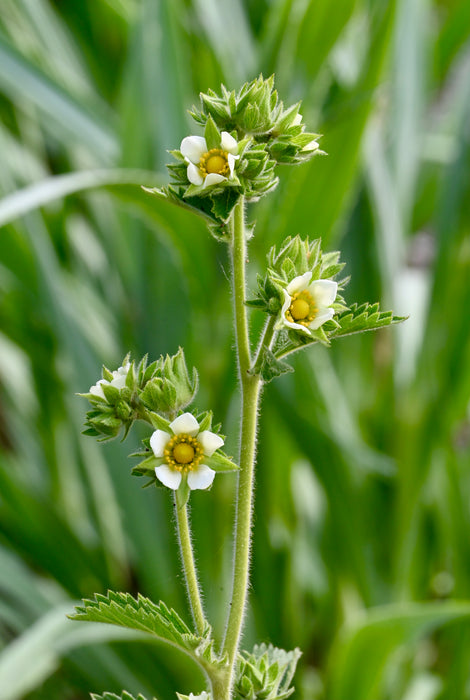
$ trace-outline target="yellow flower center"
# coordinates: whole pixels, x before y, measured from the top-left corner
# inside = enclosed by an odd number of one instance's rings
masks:
[[[203,176],[212,173],[219,174],[223,176],[228,176],[230,172],[230,168],[228,162],[228,153],[220,149],[216,149],[214,148],[203,154],[200,159],[199,168]]]
[[[295,322],[308,327],[315,317],[317,315],[318,309],[310,292],[303,290],[304,291],[294,293],[291,298],[291,302],[290,306],[286,312],[286,319],[290,322]]]
[[[179,434],[172,437],[164,449],[164,458],[166,462],[171,468],[181,472],[187,472],[196,469],[199,465],[203,456],[203,448],[196,438],[186,434]]]

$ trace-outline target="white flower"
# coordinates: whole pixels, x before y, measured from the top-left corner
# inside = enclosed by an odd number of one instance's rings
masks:
[[[207,430],[200,431],[199,423],[191,413],[184,413],[176,418],[169,426],[173,434],[157,429],[150,438],[150,445],[156,458],[161,461],[160,465],[155,467],[155,475],[166,487],[177,490],[182,480],[183,474],[187,475],[187,482],[190,489],[207,489],[212,483],[216,472],[204,463],[204,458],[209,458],[225,443],[221,437]]]
[[[180,150],[187,163],[187,178],[193,185],[207,187],[233,178],[235,163],[238,158],[238,143],[228,132],[222,131],[220,148],[208,149],[206,139],[200,136],[193,136],[185,137],[181,143]]]
[[[106,401],[106,398],[101,385],[109,385],[121,390],[126,384],[126,379],[131,364],[128,361],[125,365],[112,372],[113,378],[111,381],[104,379],[99,380],[98,382],[89,389],[89,393],[94,395]]]
[[[313,272],[309,271],[293,279],[284,291],[284,302],[281,312],[281,325],[310,334],[310,329],[315,330],[332,318],[335,312],[331,307],[336,298],[337,290],[337,283],[332,280],[324,279],[311,281]]]

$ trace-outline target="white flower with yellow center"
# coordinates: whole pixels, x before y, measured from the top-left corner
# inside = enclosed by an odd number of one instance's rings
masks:
[[[183,475],[187,475],[187,482],[190,489],[207,489],[212,483],[216,472],[204,463],[205,458],[210,458],[224,443],[223,439],[218,435],[207,430],[200,431],[199,423],[191,413],[184,413],[176,418],[169,426],[173,434],[157,429],[150,438],[150,445],[156,458],[162,463],[154,468],[156,476],[164,485],[173,490],[177,490],[181,483]]]
[[[101,379],[89,389],[89,393],[102,399],[106,400],[102,385],[110,385],[120,390],[125,387],[128,372],[131,364],[128,361],[125,365],[112,372],[113,379],[109,381],[105,379]]]
[[[187,163],[187,178],[193,185],[207,187],[233,178],[235,164],[238,157],[238,143],[229,133],[224,131],[221,135],[220,147],[208,149],[206,138],[199,136],[193,136],[185,137],[181,143],[180,150]]]
[[[323,279],[311,281],[313,272],[309,271],[293,279],[284,291],[284,302],[281,312],[281,325],[310,334],[310,330],[316,330],[327,321],[333,318],[335,311],[331,306],[336,298],[338,284],[332,280]]]

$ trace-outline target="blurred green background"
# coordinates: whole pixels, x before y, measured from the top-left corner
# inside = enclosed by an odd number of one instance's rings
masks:
[[[316,346],[295,360],[296,372],[266,387],[261,422],[256,499],[253,583],[244,646],[263,641],[304,652],[296,678],[297,700],[457,700],[470,698],[470,215],[470,5],[467,0],[128,0],[2,0],[0,6],[0,437],[0,700],[84,700],[90,692],[126,690],[165,700],[203,687],[201,678],[174,651],[117,640],[105,628],[64,620],[74,601],[112,587],[161,599],[188,617],[175,542],[169,492],[147,489],[130,476],[130,454],[140,438],[100,445],[81,434],[87,403],[73,395],[97,381],[102,362],[115,369],[129,349],[137,358],[175,352],[180,344],[200,374],[199,409],[212,408],[228,436],[228,453],[236,453],[238,416],[226,252],[190,214],[145,195],[138,185],[165,184],[167,152],[189,133],[198,133],[187,113],[201,90],[236,87],[258,75],[275,73],[277,87],[286,104],[303,99],[302,115],[309,130],[323,132],[322,147],[329,155],[301,167],[280,169],[281,186],[249,212],[258,222],[250,250],[251,284],[270,246],[290,235],[322,236],[325,249],[341,248],[351,278],[346,301],[377,301],[410,319],[399,327],[340,340],[328,351]],[[210,494],[198,492],[191,499],[197,553],[208,613],[220,636],[229,592],[234,476],[218,477]],[[254,311],[254,328],[263,321]]]

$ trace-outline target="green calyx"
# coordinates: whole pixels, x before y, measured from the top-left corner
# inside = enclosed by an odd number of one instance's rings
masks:
[[[139,395],[140,400],[148,410],[169,418],[185,408],[193,401],[198,389],[198,374],[195,367],[190,374],[187,367],[183,349],[181,347],[174,356],[161,357],[155,364],[152,376],[145,384]]]
[[[201,93],[200,97],[201,103],[200,109],[193,108],[191,115],[199,124],[204,125],[209,118],[213,119],[219,129],[237,133],[240,140],[250,136],[255,144],[261,144],[267,151],[271,159],[277,163],[294,164],[304,162],[319,153],[318,134],[306,132],[299,113],[300,102],[285,108],[274,87],[274,75],[265,80],[261,75],[252,81],[243,85],[239,91],[230,91],[222,84],[220,95],[211,89],[207,94]]]

